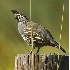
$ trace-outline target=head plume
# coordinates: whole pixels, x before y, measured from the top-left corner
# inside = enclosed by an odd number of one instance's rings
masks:
[[[12,10],[10,11],[14,13],[12,14],[17,14],[20,13],[15,10]]]
[[[26,16],[22,13],[19,13],[19,12],[15,10],[11,10],[11,13],[12,11],[14,15],[15,13],[15,19],[16,19],[20,22],[27,22],[28,20]]]

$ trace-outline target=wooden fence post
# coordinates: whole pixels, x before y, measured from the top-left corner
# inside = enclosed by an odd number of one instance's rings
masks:
[[[33,70],[53,70],[57,70],[57,64],[58,62],[59,66],[58,70],[65,70],[69,70],[69,56],[65,55],[59,55],[60,58],[59,59],[58,61],[58,55],[56,54],[47,54],[49,55],[45,54],[39,54],[41,55],[34,54],[33,57],[33,61],[34,59],[33,63],[35,63],[33,65],[34,67],[32,67],[32,59],[32,55],[30,54],[18,54],[15,58],[15,66],[14,70],[32,70],[32,69],[33,68]],[[64,68],[65,68],[66,69],[64,69]]]

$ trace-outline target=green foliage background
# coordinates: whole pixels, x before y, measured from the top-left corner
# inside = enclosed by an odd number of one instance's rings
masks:
[[[29,9],[30,9],[29,4],[30,6],[29,1],[30,0],[0,0],[0,70],[14,70],[14,65],[15,57],[17,54],[24,53],[22,54],[27,53],[29,53],[31,48],[31,47],[26,44],[23,40],[18,32],[17,25],[18,24],[17,20],[14,19],[14,15],[11,13],[11,9],[12,11],[13,9],[19,11],[23,13],[29,18],[30,18]],[[60,40],[59,38],[60,30],[60,26],[62,22],[61,19],[62,13],[63,15],[64,14],[64,18],[63,27],[62,36],[61,45],[66,51],[68,55],[69,51],[69,17],[68,19],[69,13],[69,5],[68,0],[32,0],[32,21],[40,24],[46,27],[51,33],[55,39],[59,44]],[[47,46],[43,46],[45,47],[41,48],[39,53],[44,54],[52,53],[56,53],[56,55],[59,51],[60,54],[65,54],[60,50],[59,50],[56,48],[49,47]],[[62,6],[63,2],[65,6],[65,10],[64,12],[63,14],[62,8]],[[36,52],[37,48],[33,51]]]

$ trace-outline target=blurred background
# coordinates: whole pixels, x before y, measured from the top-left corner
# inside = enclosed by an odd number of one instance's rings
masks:
[[[16,17],[11,13],[11,10],[16,10],[25,14],[28,18],[29,20],[30,16],[30,3],[29,1],[31,0],[0,0],[0,70],[14,70],[14,66],[15,56],[18,54],[22,54],[20,53],[24,54],[29,53],[31,49],[31,47],[26,44],[20,35],[18,31],[18,24],[17,20],[13,19]],[[69,1],[67,0],[32,0],[32,14],[31,12],[32,16],[31,19],[32,21],[40,24],[44,26],[50,31],[52,35],[59,44],[60,41],[60,37],[59,39],[61,30],[60,28],[61,22],[63,25],[62,36],[61,42],[61,46],[65,49],[67,53],[65,54],[69,54]],[[58,53],[63,55],[64,53],[60,50],[56,49],[58,48],[53,48],[50,46],[51,47],[47,46],[43,46],[45,47],[41,48],[39,53],[42,54],[54,53],[58,54]],[[62,8],[63,2],[65,7],[64,14]],[[61,19],[63,13],[64,17],[64,19],[63,24]],[[34,51],[35,54],[37,49],[37,47]]]

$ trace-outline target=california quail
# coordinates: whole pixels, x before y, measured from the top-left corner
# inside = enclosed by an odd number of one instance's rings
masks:
[[[60,48],[65,54],[66,52],[61,46],[59,47],[59,45],[54,39],[51,34],[46,28],[41,25],[37,23],[32,22],[32,21],[27,19],[27,18],[24,14],[20,13],[15,10],[10,11],[14,13],[12,14],[15,14],[15,19],[19,20],[18,21],[18,30],[20,34],[26,43],[31,46],[32,45],[31,40],[31,30],[32,28],[33,36],[33,45],[34,49],[36,47],[38,47],[37,53],[38,53],[40,48],[44,46],[50,46],[58,48]]]

